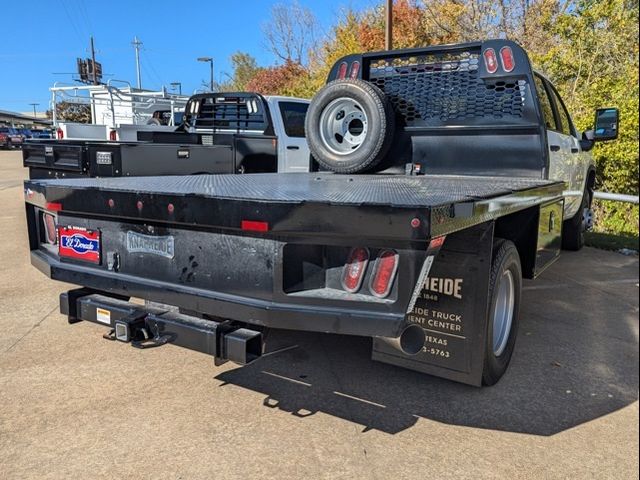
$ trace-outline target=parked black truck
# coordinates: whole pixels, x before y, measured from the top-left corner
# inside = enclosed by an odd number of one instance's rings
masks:
[[[556,90],[547,79],[533,72],[525,52],[513,42],[496,40],[476,43],[351,55],[335,63],[327,83],[310,102],[305,128],[311,151],[325,171],[320,173],[42,180],[24,182],[32,264],[51,278],[82,286],[61,295],[61,311],[73,322],[87,320],[111,328],[109,337],[141,348],[171,343],[207,353],[222,361],[249,362],[262,354],[261,329],[270,327],[373,337],[373,359],[475,385],[493,384],[504,374],[511,358],[518,328],[522,278],[534,278],[556,259],[562,246],[579,249],[588,223],[595,170],[587,153],[596,140],[615,138],[618,111],[607,109],[608,125],[579,135]],[[128,301],[129,296],[169,305],[142,306]]]
[[[41,178],[112,177],[167,175],[310,171],[311,158],[304,137],[304,119],[309,100],[274,96],[264,97],[256,93],[240,92],[196,94],[188,100],[182,124],[173,132],[144,130],[138,132],[138,141],[130,142],[86,140],[27,140],[23,146],[23,163],[32,179]]]

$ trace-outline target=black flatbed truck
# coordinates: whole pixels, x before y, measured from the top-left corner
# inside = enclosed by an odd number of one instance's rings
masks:
[[[512,42],[495,41],[457,46],[453,53],[473,51],[481,59],[486,49],[507,45],[518,54],[522,109],[532,123],[517,126],[499,123],[488,128],[418,129],[406,124],[397,125],[398,136],[411,134],[415,154],[440,133],[444,147],[458,149],[449,174],[429,171],[429,160],[419,156],[406,163],[406,155],[391,148],[376,170],[367,156],[365,174],[316,173],[37,180],[24,182],[32,264],[51,278],[82,286],[61,295],[61,311],[73,322],[87,320],[111,327],[108,337],[142,348],[171,343],[213,355],[217,363],[229,360],[247,364],[262,353],[261,329],[282,328],[373,337],[373,359],[475,385],[495,383],[507,369],[515,343],[522,278],[534,278],[558,257],[571,218],[566,219],[567,182],[548,177],[547,139],[528,63],[522,67],[524,53]],[[369,92],[360,78],[342,80],[340,61],[332,72],[328,85],[313,100],[307,116],[307,133],[336,100],[322,95],[334,89],[344,90],[337,99],[362,102],[363,117],[354,111],[345,121],[361,118],[347,141],[364,149],[375,123],[384,121],[366,102],[381,93]],[[359,55],[360,74],[365,80],[372,63],[384,56],[408,58],[435,55],[427,74],[458,71],[448,66],[453,47]],[[333,159],[312,144],[317,161],[331,169]],[[460,140],[470,152],[465,156],[451,137],[473,136],[473,141]],[[158,303],[146,307],[128,301],[131,296]],[[583,205],[589,189],[585,176],[578,205]],[[480,175],[481,166],[469,167],[479,156],[490,175]],[[343,128],[334,122],[346,117],[340,114],[329,119],[330,128]],[[489,143],[502,142],[493,158],[489,153]],[[332,136],[337,151],[345,134]],[[404,163],[387,167],[388,155]],[[391,68],[390,76],[406,74]]]
[[[138,131],[138,141],[110,141],[67,139],[36,139],[25,141],[22,150],[24,168],[29,168],[29,178],[136,177],[158,175],[227,174],[239,173],[309,171],[312,167],[309,152],[303,140],[304,114],[308,105],[308,100],[276,96],[265,96],[250,92],[199,93],[189,98],[182,124],[173,131]]]

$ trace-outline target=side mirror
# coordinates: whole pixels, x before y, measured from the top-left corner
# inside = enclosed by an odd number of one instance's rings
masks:
[[[613,140],[618,137],[619,123],[619,112],[617,108],[602,108],[596,110],[595,119],[595,126],[593,132],[593,141],[602,141]]]

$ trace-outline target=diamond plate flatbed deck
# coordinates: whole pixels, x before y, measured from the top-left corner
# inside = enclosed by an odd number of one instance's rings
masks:
[[[451,204],[492,198],[558,184],[558,182],[532,178],[487,177],[469,176],[394,176],[372,175],[340,175],[320,173],[289,173],[285,174],[213,175],[118,178],[63,179],[55,180],[35,180],[27,183],[53,189],[94,190],[105,192],[124,192],[140,194],[179,196],[196,196],[209,199],[227,199],[276,203],[303,203],[307,202],[336,205],[382,205],[394,207],[427,208]]]

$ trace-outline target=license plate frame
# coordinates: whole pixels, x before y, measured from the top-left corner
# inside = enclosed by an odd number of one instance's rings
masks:
[[[100,264],[101,260],[101,232],[98,230],[94,230],[73,226],[58,226],[58,254],[61,258],[77,260],[95,264]]]

